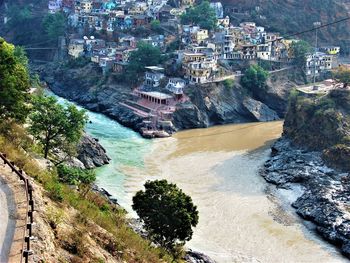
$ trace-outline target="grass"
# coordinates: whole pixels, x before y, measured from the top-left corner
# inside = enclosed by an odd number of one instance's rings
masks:
[[[77,229],[65,237],[60,237],[62,246],[67,249],[76,256],[73,262],[84,262],[78,260],[85,255],[86,250],[83,246],[84,242],[76,239],[82,238],[84,233],[94,233],[95,229],[94,224],[96,224],[107,231],[111,236],[104,236],[100,241],[102,247],[113,255],[127,262],[171,262],[172,258],[164,249],[155,247],[149,241],[142,238],[131,229],[127,224],[124,209],[111,205],[103,196],[91,191],[89,186],[82,187],[79,191],[72,189],[60,181],[55,167],[49,170],[41,168],[35,160],[29,155],[31,139],[26,134],[23,128],[17,125],[11,125],[5,133],[5,127],[1,125],[0,146],[1,152],[6,153],[7,157],[34,179],[43,186],[47,195],[60,209],[56,211],[51,210],[47,212],[48,221],[53,229],[58,228],[63,216],[61,209],[72,207],[77,210],[77,215],[74,220],[74,224],[78,226]],[[96,259],[95,262],[104,262],[100,259]]]

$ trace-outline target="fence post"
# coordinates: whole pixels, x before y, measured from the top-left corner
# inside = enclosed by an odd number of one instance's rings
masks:
[[[29,204],[31,207],[31,211],[34,211],[34,207],[33,192],[34,190],[32,184],[27,181],[28,188],[29,200]]]

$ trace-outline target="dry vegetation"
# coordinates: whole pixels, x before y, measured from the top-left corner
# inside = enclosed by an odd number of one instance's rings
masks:
[[[35,217],[36,225],[34,233],[38,240],[33,243],[35,254],[33,259],[37,262],[164,262],[170,262],[171,258],[163,249],[153,247],[150,242],[143,239],[128,227],[127,221],[124,210],[119,207],[110,204],[105,198],[94,192],[84,189],[76,190],[59,182],[55,167],[44,168],[41,162],[31,156],[35,156],[35,146],[22,127],[14,124],[2,124],[0,128],[0,146],[1,152],[6,153],[9,159],[15,162],[17,166],[23,169],[28,175],[34,179],[36,212]]]

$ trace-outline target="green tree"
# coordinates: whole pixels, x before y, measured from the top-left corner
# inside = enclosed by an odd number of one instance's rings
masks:
[[[245,88],[253,92],[254,93],[266,88],[267,86],[266,82],[269,75],[268,72],[258,65],[252,65],[246,70],[244,75],[241,79],[241,85]]]
[[[311,52],[311,47],[308,42],[301,40],[300,41],[294,42],[292,43],[291,48],[293,53],[294,59],[296,65],[302,68],[304,68],[306,63],[306,54],[310,52]]]
[[[162,33],[163,31],[162,26],[161,28],[161,24],[159,20],[152,20],[154,21],[150,21],[152,22],[150,23],[152,31],[159,33]]]
[[[19,46],[16,46],[14,52],[15,57],[16,57],[21,64],[26,67],[28,66],[28,59],[27,54],[23,47]]]
[[[175,184],[168,183],[166,180],[157,180],[155,181],[147,181],[145,184],[145,191],[139,191],[133,198],[133,208],[137,213],[145,225],[145,227],[153,241],[159,244],[173,253],[174,253],[178,245],[184,245],[185,241],[189,241],[192,237],[193,232],[191,228],[196,226],[198,222],[198,213],[197,208],[193,203],[191,197],[182,192]]]
[[[338,80],[339,82],[343,83],[343,88],[347,88],[350,82],[350,69],[344,66],[340,66],[333,74],[334,78]]]
[[[64,35],[65,31],[66,20],[64,15],[61,13],[57,13],[55,14],[47,14],[44,18],[42,23],[45,32],[50,39],[56,39],[60,36]]]
[[[216,28],[217,24],[217,20],[216,16],[215,11],[214,9],[210,7],[210,5],[208,1],[204,1],[198,5],[194,7],[189,8],[186,12],[181,15],[181,23],[184,24],[194,24],[199,26],[204,29],[212,30]]]
[[[29,100],[28,92],[30,87],[30,80],[27,68],[27,60],[23,57],[18,55],[20,49],[16,49],[13,45],[7,43],[4,39],[0,38],[0,117],[2,120],[13,119],[20,122],[24,121],[28,113],[27,103]]]
[[[30,122],[29,131],[41,145],[43,148],[44,157],[47,158],[50,153],[55,149],[61,150],[64,152],[73,154],[77,144],[80,141],[87,118],[84,110],[79,110],[72,104],[64,106],[58,104],[56,99],[52,97],[39,96],[33,98],[33,111],[30,115]]]
[[[132,80],[136,80],[135,76],[146,71],[145,67],[148,66],[154,66],[160,64],[162,60],[161,52],[159,48],[143,42],[139,42],[137,46],[137,50],[132,52],[129,58],[129,63],[126,69],[127,78],[126,79]]]

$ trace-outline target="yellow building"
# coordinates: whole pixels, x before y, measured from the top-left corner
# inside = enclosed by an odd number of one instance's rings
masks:
[[[321,46],[320,51],[326,53],[330,55],[338,55],[340,52],[340,47],[334,46],[331,46],[327,47],[322,47]]]
[[[182,6],[193,6],[195,4],[195,0],[182,0],[181,3]]]
[[[193,34],[194,42],[199,44],[201,43],[209,37],[208,32],[208,30],[204,29],[200,29]]]

